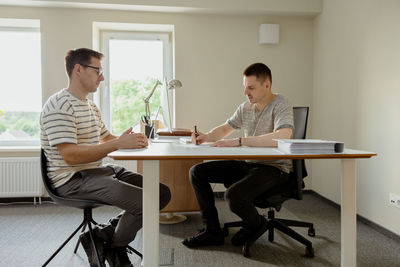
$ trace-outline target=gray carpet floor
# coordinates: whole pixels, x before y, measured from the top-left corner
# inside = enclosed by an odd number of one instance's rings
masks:
[[[241,254],[241,248],[232,246],[229,239],[239,229],[232,229],[229,236],[225,240],[225,246],[188,249],[181,244],[182,239],[195,233],[201,226],[201,219],[199,213],[191,213],[185,214],[188,218],[185,222],[173,225],[160,225],[160,266],[214,266],[218,267],[249,266],[340,266],[340,211],[311,194],[306,194],[303,201],[291,200],[287,201],[277,217],[310,221],[314,223],[316,231],[316,237],[308,237],[313,243],[316,256],[312,259],[304,257],[304,247],[295,241],[276,231],[274,243],[269,242],[265,233],[251,248],[251,258],[244,258]],[[41,266],[55,250],[78,225],[82,219],[81,210],[50,204],[35,205],[31,204],[20,204],[16,205],[0,205],[0,266],[16,266]],[[357,266],[400,266],[400,245],[398,241],[390,238],[358,221],[357,236]],[[76,242],[76,236],[53,260],[49,266],[70,266],[76,267],[90,266],[81,246],[76,254],[72,254]],[[116,208],[106,206],[94,209],[94,217],[96,221],[103,222],[120,211]],[[221,223],[236,220],[236,216],[229,211],[223,200],[217,199],[216,203],[219,211]],[[140,231],[131,245],[141,251],[142,236]],[[129,256],[135,266],[140,266],[140,259],[134,255]],[[307,230],[296,228],[299,233],[307,237]]]

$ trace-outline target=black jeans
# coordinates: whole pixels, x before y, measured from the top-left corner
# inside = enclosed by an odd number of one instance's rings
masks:
[[[210,183],[223,183],[227,189],[224,197],[231,211],[240,217],[243,221],[244,227],[255,228],[259,227],[260,223],[260,217],[253,202],[256,197],[261,195],[270,189],[288,180],[288,174],[275,167],[256,163],[249,163],[245,161],[231,160],[226,160],[222,161],[214,161],[197,164],[190,169],[190,178],[200,209],[203,221],[207,229],[218,229],[220,228],[217,210],[215,206],[214,195]]]
[[[82,170],[75,173],[71,179],[58,188],[56,188],[58,194],[63,197],[88,199],[97,201],[118,207],[124,210],[121,214],[109,221],[116,225],[111,232],[107,231],[113,247],[119,247],[128,245],[135,237],[137,232],[142,226],[142,175],[129,171],[122,167],[110,165],[102,167],[91,169]],[[169,188],[165,185],[160,183],[160,209],[164,208],[170,201],[171,195]],[[105,229],[111,229],[106,225],[101,225]]]

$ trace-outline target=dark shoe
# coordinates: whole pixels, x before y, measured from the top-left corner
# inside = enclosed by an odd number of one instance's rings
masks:
[[[244,227],[242,227],[236,234],[235,233],[231,239],[231,241],[232,245],[236,246],[240,246],[244,245],[246,240],[251,236],[253,235],[253,231],[251,229]]]
[[[98,267],[98,263],[95,251],[95,249],[93,246],[91,241],[89,232],[86,232],[80,235],[80,241],[86,253],[91,267]],[[105,267],[105,260],[106,248],[107,246],[105,242],[100,238],[93,234],[94,243],[95,243],[100,260],[101,267]]]
[[[127,248],[125,247],[117,247],[115,248],[111,248],[108,252],[106,258],[107,262],[108,262],[110,267],[133,267],[132,263],[131,263],[127,253]]]
[[[107,242],[109,242],[111,241],[115,231],[115,227],[109,223],[110,224],[97,224],[94,228],[93,226],[93,231],[95,235],[96,236],[103,240]]]
[[[268,230],[268,224],[267,220],[263,217],[261,215],[261,222],[259,227],[255,229],[243,227],[232,237],[231,242],[234,246],[242,246],[244,245],[246,241],[250,241],[251,243],[258,239],[263,233]]]
[[[120,219],[124,213],[125,212],[121,212],[121,213],[117,215],[117,216],[110,219],[109,218],[108,224],[112,225],[115,229],[117,227],[117,223],[118,224]]]
[[[194,247],[207,246],[220,246],[224,244],[224,236],[222,231],[221,230],[209,231],[211,230],[201,229],[195,236],[184,239],[182,242],[184,245],[190,248]]]

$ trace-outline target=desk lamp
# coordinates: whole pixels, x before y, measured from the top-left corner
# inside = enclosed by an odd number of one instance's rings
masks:
[[[154,92],[158,86],[163,84],[158,80],[156,80],[156,82],[153,87],[149,94],[146,98],[143,99],[145,103],[145,114],[146,115],[142,116],[142,120],[145,126],[145,130],[146,136],[150,137],[150,139],[153,135],[154,129],[154,124],[152,124],[151,119],[151,114],[149,104],[150,99],[154,93]],[[164,83],[165,87],[167,90],[171,90],[182,87],[182,82],[176,79],[170,80],[167,84],[167,80],[165,79]],[[164,113],[168,113],[168,117],[167,120],[168,120],[167,125],[171,125],[169,113],[170,111],[169,107],[169,103],[167,103],[168,107],[167,110],[163,108],[163,114],[165,115]],[[169,101],[167,94],[166,96],[166,101]]]
[[[168,84],[168,89],[174,89],[182,87],[182,84],[180,80],[172,79],[174,80],[169,81]]]
[[[151,125],[150,116],[151,115],[150,112],[149,101],[158,85],[162,85],[162,83],[158,80],[157,80],[150,93],[147,97],[143,99],[145,103],[145,112],[144,121],[145,125],[149,126]]]
[[[156,82],[152,89],[147,97],[143,99],[145,103],[145,122],[147,122],[149,126],[150,122],[150,112],[149,101],[150,99],[153,95],[156,88],[160,85],[162,85],[162,83],[158,80],[156,80]],[[181,81],[174,79],[168,82],[168,89],[174,89],[182,87],[182,85]]]

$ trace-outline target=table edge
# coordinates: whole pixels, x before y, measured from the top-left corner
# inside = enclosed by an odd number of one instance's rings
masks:
[[[165,160],[172,159],[170,160],[185,159],[202,159],[206,160],[221,159],[233,159],[244,160],[242,159],[250,160],[255,159],[260,160],[283,159],[351,159],[366,158],[370,158],[377,155],[376,153],[372,154],[319,154],[293,155],[289,154],[277,155],[186,155],[177,155],[155,156],[150,156],[140,155],[132,156],[124,155],[126,156],[114,155],[108,155],[108,157],[117,160]]]

